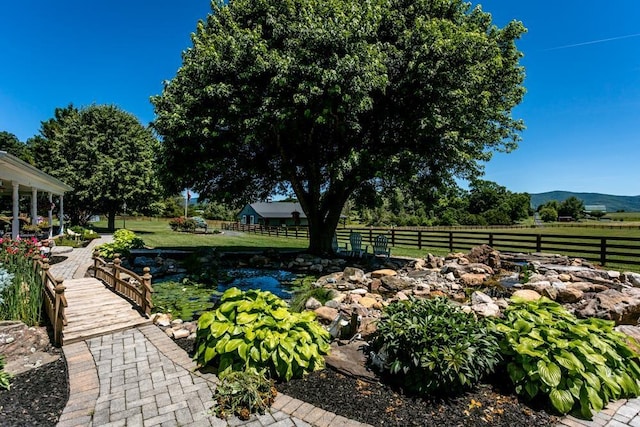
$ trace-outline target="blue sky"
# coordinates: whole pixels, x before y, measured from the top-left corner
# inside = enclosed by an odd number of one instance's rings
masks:
[[[557,190],[640,196],[640,66],[640,3],[636,0],[616,0],[611,2],[528,0],[488,0],[481,3],[500,27],[512,19],[522,20],[529,31],[517,45],[526,54],[522,61],[527,73],[525,100],[514,112],[526,125],[519,148],[510,154],[497,154],[486,166],[486,178],[505,186],[512,191],[534,193]],[[149,97],[162,91],[162,80],[172,79],[181,63],[181,52],[190,46],[190,35],[199,19],[204,18],[209,10],[209,0],[96,0],[92,1],[62,0],[56,2],[41,0],[23,0],[4,3],[0,16],[0,131],[10,131],[23,141],[39,132],[40,122],[52,117],[55,108],[68,105],[113,104],[136,115],[145,125],[154,119]]]

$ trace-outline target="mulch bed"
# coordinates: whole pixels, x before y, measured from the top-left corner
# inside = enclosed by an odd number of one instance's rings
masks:
[[[501,376],[497,375],[492,381],[480,385],[473,390],[459,396],[448,398],[425,399],[407,395],[398,390],[384,384],[368,382],[347,376],[328,368],[311,374],[303,378],[275,385],[279,392],[345,417],[375,426],[419,426],[436,425],[440,427],[459,426],[553,426],[559,421],[557,417],[550,415],[541,407],[524,403],[504,384],[499,383]],[[193,356],[193,340],[183,339],[175,341],[182,348]]]
[[[42,427],[55,426],[68,400],[69,392],[66,363],[62,357],[55,361],[30,370],[16,376],[12,379],[10,390],[0,389],[0,426],[37,426]]]

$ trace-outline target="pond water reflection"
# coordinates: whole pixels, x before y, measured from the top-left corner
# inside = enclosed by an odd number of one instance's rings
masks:
[[[169,312],[176,318],[180,318],[185,321],[197,319],[202,312],[212,309],[224,291],[232,287],[236,287],[244,291],[251,289],[257,289],[270,292],[285,300],[289,300],[292,296],[291,286],[295,280],[302,276],[288,271],[250,268],[239,268],[235,269],[220,269],[217,286],[207,286],[191,281],[183,274],[166,276],[153,281],[153,301],[157,311]]]

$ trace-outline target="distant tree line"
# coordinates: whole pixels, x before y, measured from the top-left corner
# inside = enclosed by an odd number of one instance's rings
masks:
[[[547,222],[554,222],[564,218],[568,220],[576,220],[583,217],[585,207],[583,201],[574,196],[572,196],[561,202],[555,200],[551,200],[537,207],[536,211],[537,211],[542,221]],[[591,215],[599,217],[605,214],[603,211],[602,215],[595,213]]]

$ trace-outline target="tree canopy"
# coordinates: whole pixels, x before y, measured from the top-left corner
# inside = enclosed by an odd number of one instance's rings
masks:
[[[455,176],[471,178],[481,173],[481,161],[489,160],[493,150],[513,150],[523,123],[511,117],[511,110],[522,100],[524,72],[518,61],[522,55],[514,44],[526,29],[515,20],[501,29],[492,24],[491,15],[460,0],[262,0],[235,0],[226,4],[214,4],[205,22],[199,22],[192,38],[193,46],[183,53],[183,62],[175,77],[166,83],[162,94],[152,98],[156,113],[155,128],[163,138],[162,150],[163,176],[172,191],[189,186],[208,198],[252,201],[276,192],[293,191],[309,219],[311,251],[330,251],[332,235],[340,216],[342,207],[353,192],[370,188],[392,188],[407,183],[420,188],[435,187]]]
[[[4,131],[0,131],[0,150],[5,151],[10,154],[11,154],[28,163],[32,164],[33,160],[29,149],[27,145],[19,140],[16,135],[9,132]]]
[[[112,105],[93,105],[79,109],[71,106],[56,109],[54,118],[42,123],[41,135],[33,138],[29,142],[38,168],[74,187],[73,191],[65,195],[65,212],[70,215],[72,223],[85,223],[92,214],[107,214],[109,229],[115,229],[115,214],[122,211],[125,202],[128,211],[145,209],[157,195],[159,188],[155,170],[155,158],[158,148],[158,142],[149,129],[142,126],[136,117]]]

